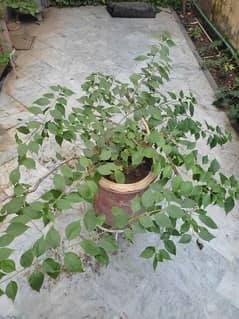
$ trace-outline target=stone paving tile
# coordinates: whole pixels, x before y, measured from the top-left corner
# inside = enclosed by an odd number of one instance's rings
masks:
[[[21,280],[23,285],[14,305],[7,299],[0,299],[0,319],[76,318],[83,319],[202,319],[239,319],[238,289],[239,275],[237,269],[239,262],[238,229],[239,221],[237,204],[235,211],[226,218],[221,210],[213,210],[209,213],[215,217],[219,227],[216,238],[201,251],[193,244],[178,248],[178,254],[171,262],[161,264],[155,273],[150,263],[138,257],[142,249],[156,240],[154,235],[141,236],[137,238],[136,245],[129,247],[120,240],[121,252],[112,258],[112,263],[107,269],[101,268],[98,274],[87,270],[85,275],[67,276],[63,274],[55,284],[46,279],[43,291],[39,294],[32,292],[28,287],[25,278]],[[19,78],[10,77],[10,90],[15,100],[5,95],[0,94],[0,118],[5,119],[9,115],[8,121],[15,123],[18,114],[15,115],[16,99],[28,106],[45,91],[49,85],[60,83],[80,93],[80,84],[89,73],[99,71],[114,74],[120,79],[126,81],[129,73],[134,72],[139,68],[138,64],[134,61],[134,57],[145,52],[151,44],[156,43],[155,37],[164,31],[169,31],[177,45],[172,51],[171,56],[174,68],[171,75],[172,81],[166,85],[165,89],[193,91],[199,103],[195,111],[197,119],[205,119],[215,125],[219,124],[231,129],[225,114],[211,106],[215,94],[210,86],[173,15],[162,12],[154,19],[112,19],[103,7],[82,7],[77,9],[67,9],[61,10],[53,8],[46,11],[45,19],[41,25],[25,25],[26,31],[37,37],[31,51],[20,55],[17,61]],[[229,174],[234,174],[239,177],[238,162],[239,154],[238,139],[233,132],[233,143],[219,151],[212,150],[209,155],[218,159],[224,170]],[[0,128],[0,142],[4,141],[4,146],[0,145],[0,165],[9,161],[8,166],[12,165],[10,161],[16,154],[13,141],[9,142],[11,151],[5,153],[7,137],[13,139],[15,129],[5,130]],[[48,169],[41,164],[47,159],[53,159],[49,147],[44,147],[37,175],[32,177],[36,179]],[[81,207],[72,212],[68,212],[58,222],[57,226],[62,232],[67,221],[83,212]],[[34,229],[16,244],[17,248],[28,245],[39,233]],[[0,183],[6,184],[6,165],[0,169]],[[35,196],[39,196],[51,181],[47,180]],[[207,149],[202,142],[199,148],[199,154]],[[9,124],[4,120],[5,128]],[[65,148],[69,152],[76,151]]]
[[[239,286],[238,282],[239,274],[238,263],[236,266],[235,264],[230,267],[223,278],[223,279],[217,289],[217,292],[223,297],[224,297],[230,301],[235,307],[239,308]]]

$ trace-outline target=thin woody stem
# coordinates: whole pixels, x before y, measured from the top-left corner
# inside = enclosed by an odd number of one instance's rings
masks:
[[[30,189],[24,192],[23,195],[27,195],[36,191],[42,182],[57,170],[63,165],[73,160],[77,160],[81,157],[73,157],[71,158],[66,160],[62,162],[53,168],[46,174],[37,181],[33,188]],[[15,195],[9,195],[3,199],[3,203],[4,202],[7,200],[15,197]]]

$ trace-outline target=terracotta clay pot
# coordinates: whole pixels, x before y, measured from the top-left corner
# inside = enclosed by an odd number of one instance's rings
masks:
[[[94,203],[94,208],[97,215],[105,215],[106,219],[106,225],[112,226],[113,217],[111,210],[114,207],[118,207],[129,214],[133,213],[130,207],[130,201],[137,195],[142,195],[149,186],[153,181],[155,177],[150,171],[147,176],[141,180],[137,182],[128,184],[119,184],[108,180],[102,177],[99,182],[98,188],[98,192],[95,198]]]

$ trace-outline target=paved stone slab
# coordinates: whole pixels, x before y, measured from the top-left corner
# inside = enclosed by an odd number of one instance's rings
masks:
[[[135,246],[129,246],[120,240],[121,252],[112,258],[112,262],[108,268],[98,270],[88,266],[85,274],[70,276],[62,275],[56,283],[47,280],[40,294],[33,292],[28,286],[25,278],[21,279],[21,291],[14,304],[4,297],[0,299],[0,319],[63,319],[67,318],[80,319],[189,319],[239,319],[238,293],[239,279],[237,268],[239,264],[239,246],[238,235],[239,219],[237,206],[233,213],[226,218],[224,213],[219,209],[212,209],[210,213],[216,218],[219,228],[216,232],[217,237],[200,252],[195,244],[179,247],[177,256],[171,261],[160,265],[155,273],[149,263],[138,257],[142,249],[158,240],[155,235],[139,236]],[[155,36],[166,30],[170,33],[177,45],[172,51],[173,71],[171,75],[172,81],[166,85],[165,89],[192,91],[196,96],[199,103],[195,113],[199,120],[206,120],[211,124],[218,124],[230,129],[230,125],[225,114],[215,109],[212,105],[214,94],[174,16],[165,12],[158,14],[156,19],[112,19],[103,7],[82,7],[77,9],[49,9],[46,13],[45,19],[41,25],[29,24],[25,26],[27,32],[37,37],[33,49],[20,55],[18,59],[18,80],[11,75],[7,84],[12,96],[13,100],[6,95],[0,94],[0,105],[8,105],[9,122],[15,122],[15,102],[28,106],[52,84],[61,84],[79,92],[81,83],[89,73],[99,71],[116,75],[120,80],[127,80],[129,74],[138,69],[139,65],[133,60],[135,56],[146,52],[151,44],[156,43]],[[233,132],[233,143],[217,151],[211,151],[209,155],[217,158],[227,174],[234,174],[239,177],[238,161],[239,157],[239,140]],[[56,226],[62,232],[66,223],[84,213],[85,207],[78,207],[61,216]],[[39,231],[33,229],[15,244],[15,248],[25,248],[35,237],[40,236]],[[50,149],[45,147],[39,164],[43,175],[49,167],[42,167],[44,160],[52,160]],[[0,165],[15,156],[15,147],[11,147],[11,152],[0,153]],[[12,137],[15,133],[13,128],[2,133]],[[6,110],[0,106],[0,118],[4,119]],[[2,168],[1,179],[6,183],[6,176]],[[200,154],[206,149],[202,142],[199,149]],[[5,127],[8,122],[4,120]]]

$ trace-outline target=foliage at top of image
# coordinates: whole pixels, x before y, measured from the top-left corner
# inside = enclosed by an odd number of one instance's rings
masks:
[[[58,6],[63,6],[61,7],[68,6],[73,6],[90,5],[105,4],[108,2],[105,0],[53,0],[52,3]],[[175,9],[180,9],[182,6],[182,1],[180,0],[146,0],[155,6],[156,7],[171,7]],[[138,0],[141,1],[143,0]],[[117,0],[119,1],[121,0]]]
[[[9,177],[14,193],[6,198],[0,212],[0,220],[6,222],[6,228],[0,239],[0,295],[6,295],[14,301],[18,290],[17,276],[23,275],[26,269],[29,276],[28,281],[32,289],[39,292],[46,278],[57,279],[61,272],[83,272],[85,268],[84,260],[91,258],[103,266],[108,266],[111,254],[117,252],[119,247],[113,235],[106,232],[100,228],[105,222],[104,216],[96,216],[93,206],[94,199],[98,189],[98,182],[101,177],[111,178],[119,183],[124,183],[126,170],[129,164],[136,168],[146,158],[151,159],[152,164],[151,171],[156,178],[142,196],[136,196],[131,202],[132,215],[127,214],[119,207],[112,207],[113,229],[121,229],[123,238],[131,243],[135,242],[139,233],[154,233],[158,238],[156,243],[146,247],[141,253],[141,257],[151,260],[155,270],[160,262],[170,260],[176,253],[178,245],[187,244],[196,238],[210,242],[215,236],[213,232],[218,226],[208,213],[209,206],[220,206],[227,214],[235,207],[235,200],[239,198],[239,185],[234,176],[227,177],[221,172],[219,162],[206,154],[200,154],[198,144],[201,140],[205,140],[209,149],[223,145],[231,139],[230,134],[225,133],[219,126],[214,127],[206,122],[201,123],[194,118],[195,98],[191,93],[165,91],[164,83],[168,81],[171,68],[170,49],[175,44],[168,35],[162,34],[157,45],[153,45],[148,53],[137,57],[136,61],[143,64],[139,72],[131,74],[127,83],[122,82],[110,75],[95,73],[88,76],[82,87],[83,94],[75,101],[71,100],[75,93],[63,86],[52,86],[50,91],[34,102],[29,110],[34,116],[28,123],[19,126],[15,137],[17,142],[18,164]],[[51,149],[55,150],[55,163],[48,167],[48,173],[32,184],[24,182],[22,173],[37,170],[37,163],[42,151],[51,140]],[[64,232],[58,230],[56,222],[61,215],[76,204],[82,202],[88,204],[88,210],[66,226]],[[14,251],[12,244],[22,235],[32,228],[35,234],[39,231],[39,236],[17,260],[11,257]],[[69,154],[63,158],[61,148],[66,145],[76,145],[81,154]],[[31,200],[31,195],[36,194],[45,179],[49,179],[48,187],[40,192],[37,199]],[[142,120],[148,124],[149,133],[141,125]]]
[[[19,10],[19,12],[26,14],[37,15],[35,14],[39,11],[35,1],[33,0],[1,0],[0,3],[0,7],[8,7]]]
[[[174,8],[176,10],[178,10],[182,8],[182,0],[151,0],[150,2],[156,6],[157,7],[167,7],[165,8],[169,7]]]
[[[106,3],[105,0],[53,0],[52,3],[60,7],[64,7],[71,6],[69,7],[78,6],[95,5],[104,4]]]

